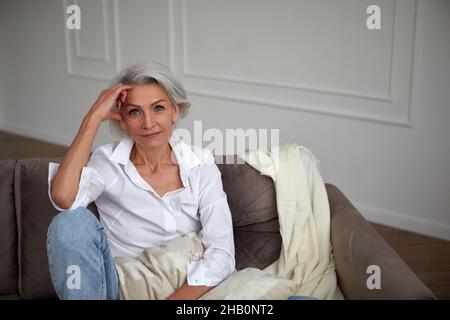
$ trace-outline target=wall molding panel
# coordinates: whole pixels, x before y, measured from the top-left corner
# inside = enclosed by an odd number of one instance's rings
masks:
[[[66,57],[67,71],[70,76],[76,76],[98,80],[109,81],[120,70],[118,21],[117,0],[102,0],[98,1],[80,0],[64,0],[64,22],[67,17],[65,10],[69,5],[74,4],[78,5],[81,10],[81,30],[70,30],[65,27]]]
[[[331,2],[317,1],[288,1],[274,17],[290,17],[297,10],[298,16],[283,23],[278,20],[265,31],[263,22],[271,16],[261,16],[261,23],[251,24],[244,18],[257,3],[249,0],[248,8],[239,1],[229,1],[219,4],[201,0],[170,0],[168,16],[169,24],[170,63],[172,68],[180,77],[189,93],[209,97],[234,100],[279,108],[287,108],[322,114],[379,122],[412,128],[411,117],[411,76],[413,71],[417,1],[399,0],[382,2],[382,30],[368,30],[365,26],[365,1],[347,0],[347,7],[356,8],[350,11],[351,21],[362,20],[357,25],[342,23],[348,10],[338,11],[335,16],[327,16],[328,21],[322,22],[307,19],[308,12],[298,12],[299,8],[306,8],[312,12],[324,12],[323,7]],[[308,38],[308,28],[314,28],[315,33],[330,37],[331,44]],[[341,41],[360,41],[362,48],[358,53],[348,51],[352,44]],[[361,74],[361,70],[367,70],[366,77],[356,79],[355,74]],[[270,35],[271,28],[280,23],[282,29],[277,29]],[[264,4],[268,1],[256,1],[264,13]],[[294,53],[281,50],[289,47],[295,47]],[[353,32],[353,38],[347,35],[339,37],[344,32]],[[220,18],[232,15],[233,19],[227,21]],[[265,36],[256,36],[259,29]],[[286,35],[280,39],[274,36],[280,34]],[[381,57],[378,62],[370,57]],[[199,20],[199,16],[211,18]],[[243,14],[232,14],[241,10]],[[390,7],[383,11],[383,5]],[[282,49],[271,48],[272,45]]]

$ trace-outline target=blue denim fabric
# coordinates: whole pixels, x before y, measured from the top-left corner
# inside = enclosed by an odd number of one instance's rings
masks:
[[[119,300],[119,287],[117,274],[107,241],[107,237],[101,224],[91,211],[85,208],[81,207],[77,209],[62,212],[54,217],[48,229],[47,238],[47,249],[50,274],[56,293],[60,299],[89,300]]]

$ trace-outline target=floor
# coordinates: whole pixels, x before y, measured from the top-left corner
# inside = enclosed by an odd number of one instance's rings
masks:
[[[417,275],[435,294],[439,299],[450,299],[450,242],[389,227],[371,223],[375,229],[389,244]]]
[[[439,299],[450,299],[450,242],[397,229],[377,224],[371,224],[376,230],[390,245],[418,276],[436,295]],[[35,157],[63,156],[66,149],[65,147],[52,144],[0,131],[0,159],[17,159]]]
[[[37,140],[8,133],[2,132],[0,130],[0,159],[20,159],[32,157],[42,157],[63,156],[65,152],[66,147],[51,144]]]

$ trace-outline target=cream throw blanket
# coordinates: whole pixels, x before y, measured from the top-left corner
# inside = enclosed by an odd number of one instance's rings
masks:
[[[330,211],[327,194],[324,183],[318,169],[318,162],[309,150],[296,144],[283,144],[268,152],[263,150],[249,151],[244,154],[240,155],[247,163],[265,175],[270,176],[274,181],[282,242],[282,248],[280,258],[264,270],[279,277],[290,279],[299,286],[294,295],[313,296],[320,299],[332,299],[336,297],[337,283],[330,239]]]
[[[249,268],[236,272],[215,288],[204,295],[200,299],[285,299],[291,295],[311,296],[321,299],[331,299],[342,298],[336,279],[330,240],[330,212],[326,190],[317,166],[317,161],[309,150],[296,144],[284,144],[268,152],[263,150],[248,151],[239,156],[262,174],[272,177],[275,186],[282,244],[281,254],[279,259],[263,270]],[[165,299],[186,281],[186,267],[190,262],[200,260],[203,249],[200,234],[189,234],[184,237],[169,242],[162,247],[146,249],[138,258],[116,258],[115,262],[119,277],[121,299]]]

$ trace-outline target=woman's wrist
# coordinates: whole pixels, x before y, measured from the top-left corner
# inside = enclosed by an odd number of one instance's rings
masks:
[[[169,300],[195,300],[199,298],[209,291],[215,287],[213,286],[189,286],[187,282],[166,299]]]
[[[101,125],[102,119],[93,113],[89,112],[84,118],[83,120],[83,124],[87,126],[94,126],[98,127]]]

